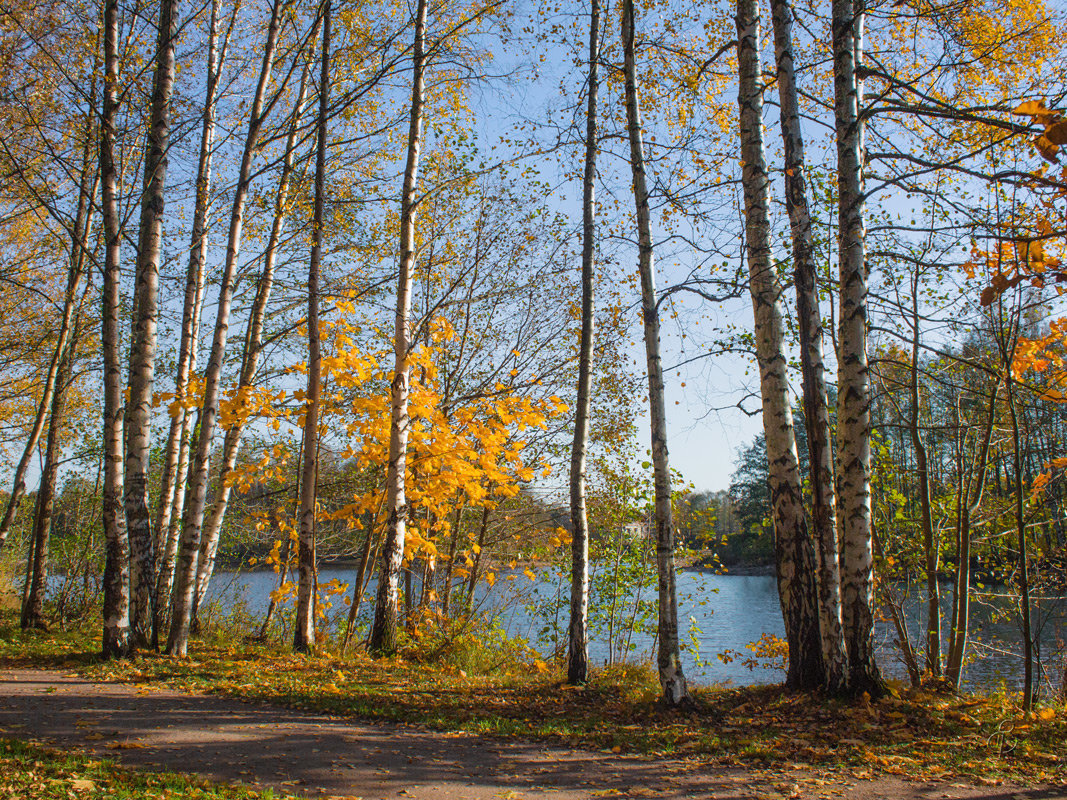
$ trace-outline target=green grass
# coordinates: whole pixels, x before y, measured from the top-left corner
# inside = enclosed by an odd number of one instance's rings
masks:
[[[275,800],[289,795],[279,795],[271,790],[259,791],[237,786],[213,784],[191,776],[171,772],[141,773],[122,768],[107,760],[97,760],[83,754],[57,751],[11,739],[0,738],[0,797],[30,800],[70,800],[74,798],[118,800],[142,800],[170,798],[185,800]]]

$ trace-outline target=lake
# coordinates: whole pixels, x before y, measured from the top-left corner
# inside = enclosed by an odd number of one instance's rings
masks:
[[[724,664],[716,655],[728,650],[748,653],[745,646],[766,634],[784,635],[775,579],[764,575],[730,575],[689,569],[678,572],[679,608],[687,678],[697,684],[729,683],[740,685],[781,682],[785,678],[782,669],[747,668],[739,658]],[[483,587],[476,600],[484,613],[497,615],[500,624],[509,634],[524,637],[547,657],[565,637],[570,583],[548,570],[539,570],[535,582],[516,572],[501,575],[492,589]],[[1017,690],[1021,686],[1020,630],[1012,599],[1001,590],[972,593],[970,661],[965,670],[965,684],[972,688]],[[1035,602],[1035,630],[1039,630],[1040,651],[1046,687],[1059,692],[1067,647],[1067,597],[1051,597]],[[269,602],[269,592],[277,586],[277,576],[269,572],[223,573],[213,577],[208,597],[241,597],[253,614],[261,615]],[[895,631],[887,620],[877,625],[880,666],[885,674],[902,679],[907,677],[895,642]],[[631,637],[628,661],[652,661],[655,636],[639,631]],[[906,605],[913,642],[921,640],[924,601],[917,595]],[[589,657],[594,664],[604,664],[610,654],[605,632],[592,634]],[[321,569],[320,585],[335,579],[348,584],[355,580],[356,569]],[[367,588],[360,617],[365,625],[372,611],[374,582]],[[944,603],[943,626],[948,627],[950,594],[947,586],[941,591]],[[655,585],[643,588],[643,601],[655,601]],[[336,617],[343,617],[348,609],[335,599]],[[654,632],[654,615],[648,624]]]

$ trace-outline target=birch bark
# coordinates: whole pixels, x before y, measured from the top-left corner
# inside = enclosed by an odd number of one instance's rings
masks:
[[[122,503],[123,483],[123,393],[120,348],[120,224],[117,201],[117,171],[114,158],[115,120],[118,97],[118,0],[105,0],[103,14],[104,63],[105,67],[104,90],[101,114],[100,173],[105,244],[105,258],[103,270],[101,343],[104,365],[104,406],[103,415],[104,467],[102,519],[106,543],[104,579],[102,654],[105,658],[125,658],[130,651],[129,608],[129,546]]]
[[[847,680],[847,660],[842,627],[837,531],[834,510],[833,458],[825,378],[822,321],[818,298],[811,221],[806,182],[806,169],[792,36],[793,12],[789,0],[771,0],[785,168],[784,180],[786,206],[790,221],[803,387],[803,400],[809,455],[809,478],[812,501],[811,524],[814,541],[797,541],[796,591],[792,598],[796,604],[796,636],[801,653],[794,662],[791,640],[789,685],[799,688],[814,688],[818,683],[832,693],[841,692]],[[813,654],[812,636],[820,658]]]
[[[838,259],[839,279],[838,456],[839,460],[838,517],[842,532],[842,616],[849,663],[849,690],[857,694],[865,692],[876,698],[885,690],[874,656],[873,581],[873,555],[870,480],[870,394],[867,348],[867,276],[865,253],[863,166],[859,88],[856,59],[861,47],[862,9],[851,0],[833,0],[831,21],[835,96],[834,102],[838,163]]]
[[[910,398],[909,433],[915,454],[920,506],[920,520],[926,565],[927,609],[927,622],[925,664],[926,671],[935,678],[941,678],[942,672],[940,592],[938,581],[939,559],[940,552],[934,536],[931,502],[931,492],[927,450],[921,429],[919,374],[920,329],[918,301],[919,275],[917,269],[912,276],[912,303],[911,316],[912,334],[909,391]]]
[[[171,605],[171,624],[166,650],[167,654],[185,656],[187,650],[198,555],[207,491],[211,445],[218,413],[219,389],[228,336],[230,312],[246,202],[252,180],[252,166],[264,120],[264,102],[270,79],[282,18],[283,0],[275,0],[272,6],[258,82],[249,113],[248,127],[232,206],[225,261],[223,269],[213,341],[204,378],[205,384],[202,406],[198,415],[198,429],[195,452],[190,464],[180,546],[179,568]]]
[[[632,179],[638,228],[639,265],[642,293],[642,310],[649,390],[651,442],[654,479],[657,568],[658,572],[658,646],[657,663],[664,701],[670,707],[691,702],[681,664],[674,555],[675,535],[671,504],[671,491],[666,429],[662,364],[660,353],[658,304],[656,298],[654,264],[649,197],[646,180],[640,104],[636,73],[634,0],[623,0],[622,29],[625,99]]]
[[[319,417],[322,384],[319,321],[319,290],[323,235],[327,144],[327,123],[330,83],[331,0],[326,0],[323,15],[323,21],[314,196],[313,240],[308,269],[308,377],[304,432],[304,454],[300,494],[298,551],[298,569],[299,573],[296,620],[294,635],[294,650],[307,653],[315,646],[315,548]]]
[[[221,65],[218,44],[218,0],[213,0],[209,25],[206,85],[193,217],[183,308],[183,318],[175,383],[175,397],[178,413],[172,415],[163,461],[156,519],[156,551],[160,557],[155,590],[153,625],[153,646],[157,647],[160,634],[167,622],[178,542],[185,487],[178,488],[178,476],[186,473],[193,417],[191,411],[184,406],[191,376],[195,367],[205,280],[205,262],[207,247],[206,225],[209,209],[212,174],[212,156],[216,124],[217,88]]]
[[[762,127],[763,106],[760,57],[761,23],[758,0],[738,0],[736,20],[738,35],[738,94],[747,259],[754,320],[757,361],[760,374],[763,423],[768,461],[768,476],[775,535],[776,573],[790,656],[787,684],[792,688],[811,688],[822,684],[821,656],[814,602],[811,546],[805,511],[783,345],[783,327],[780,305],[781,290],[772,261],[768,205],[769,191]]]
[[[579,371],[570,472],[570,513],[573,533],[572,542],[571,599],[568,654],[568,683],[584,684],[588,677],[589,529],[586,506],[586,464],[588,447],[594,319],[595,186],[598,137],[597,109],[599,78],[600,0],[591,0],[589,39],[585,156],[583,183],[583,227],[581,285],[581,328],[579,350]]]
[[[413,53],[412,92],[406,162],[401,200],[399,271],[397,289],[394,340],[394,375],[391,385],[391,412],[389,457],[386,480],[387,498],[387,523],[369,650],[376,654],[389,654],[395,651],[397,643],[397,605],[408,509],[405,492],[406,455],[410,421],[408,412],[411,342],[410,313],[415,254],[414,226],[417,208],[416,195],[422,136],[426,62],[425,40],[428,0],[419,0],[416,11]]]
[[[159,9],[158,38],[149,127],[146,144],[138,250],[135,268],[135,320],[129,357],[128,398],[126,425],[124,503],[130,547],[131,626],[136,645],[143,646],[150,644],[153,612],[155,556],[149,508],[148,485],[151,444],[151,418],[158,317],[159,266],[170,133],[170,106],[175,70],[175,42],[178,19],[176,0],[162,0]]]
[[[44,461],[36,502],[33,529],[32,565],[29,570],[30,578],[28,590],[21,613],[20,628],[25,629],[48,629],[44,614],[44,598],[47,582],[50,540],[55,499],[56,481],[61,453],[59,440],[65,415],[67,394],[71,381],[80,326],[80,304],[76,314],[72,331],[61,358],[50,410]]]

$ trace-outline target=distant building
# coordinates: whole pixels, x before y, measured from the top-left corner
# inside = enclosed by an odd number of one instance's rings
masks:
[[[651,526],[648,520],[640,520],[628,523],[622,526],[622,534],[624,539],[628,539],[632,541],[639,541],[651,539]]]

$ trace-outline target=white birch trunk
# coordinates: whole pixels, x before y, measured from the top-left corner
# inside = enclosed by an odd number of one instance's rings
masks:
[[[264,324],[273,286],[278,250],[287,215],[296,144],[306,99],[311,65],[309,61],[303,72],[294,115],[286,143],[278,189],[274,205],[274,220],[264,255],[264,265],[257,284],[257,292],[250,312],[238,385],[238,392],[253,386],[258,376],[258,369],[262,348]],[[194,603],[194,610],[198,608],[212,576],[222,526],[232,489],[230,478],[236,466],[241,440],[247,421],[240,417],[224,436],[222,463],[219,469],[218,487],[214,503],[203,527],[199,551]],[[318,26],[317,22],[309,38],[314,39]]]
[[[598,141],[597,107],[599,82],[600,16],[601,12],[599,0],[591,0],[589,39],[585,156],[583,183],[583,227],[581,285],[581,327],[579,351],[579,372],[570,473],[570,512],[573,536],[572,541],[571,599],[568,647],[568,682],[573,685],[586,683],[588,676],[589,530],[586,506],[586,465],[588,444],[594,325],[595,184]]]
[[[272,7],[258,82],[249,114],[249,120],[240,169],[234,196],[212,345],[204,378],[205,384],[203,402],[198,416],[199,426],[194,454],[191,460],[183,519],[178,573],[171,606],[171,625],[166,650],[167,654],[184,656],[187,652],[198,555],[208,485],[210,452],[218,411],[219,391],[227,341],[237,262],[240,250],[245,206],[252,180],[252,166],[264,120],[264,104],[282,19],[282,1],[275,0]]]
[[[861,14],[850,0],[833,0],[832,17],[839,209],[838,254],[839,284],[838,515],[842,533],[842,614],[849,665],[849,690],[857,694],[866,692],[875,698],[885,691],[875,660],[873,602],[873,550],[870,482],[870,393],[867,348],[867,276],[865,253],[863,166],[859,89],[856,70]]]
[[[175,402],[179,404],[178,413],[172,417],[163,461],[155,527],[159,565],[156,583],[153,625],[153,644],[158,647],[158,638],[167,621],[178,542],[185,487],[178,488],[178,476],[184,476],[188,463],[189,438],[191,434],[192,413],[184,407],[190,377],[195,367],[205,280],[205,262],[207,247],[206,223],[209,210],[212,170],[212,156],[216,123],[218,77],[221,69],[218,48],[218,0],[213,0],[210,19],[205,96],[194,209],[183,309],[183,319],[175,384]]]
[[[323,238],[326,166],[327,156],[327,123],[330,83],[331,0],[326,0],[323,15],[323,22],[314,196],[313,240],[308,269],[308,303],[307,326],[308,340],[307,401],[305,414],[303,460],[300,494],[298,544],[298,588],[296,620],[294,634],[294,651],[307,653],[314,647],[316,640],[315,630],[316,518],[319,423],[322,383],[319,320],[319,291]]]
[[[123,386],[120,352],[120,224],[117,200],[117,171],[114,159],[115,119],[118,96],[118,0],[105,0],[103,27],[105,73],[103,101],[101,114],[100,173],[105,244],[102,295],[102,324],[101,341],[104,365],[104,408],[103,412],[104,468],[102,518],[106,544],[104,580],[102,654],[106,658],[125,658],[130,651],[129,606],[129,547],[122,502],[123,484]]]
[[[812,579],[812,555],[805,511],[787,375],[780,301],[781,290],[772,261],[768,205],[769,187],[762,129],[763,106],[760,57],[761,25],[758,0],[738,0],[737,11],[740,132],[747,260],[755,330],[756,355],[760,374],[763,422],[768,462],[768,476],[775,536],[776,573],[790,656],[787,684],[794,688],[811,688],[822,684],[821,658]]]
[[[634,1],[624,0],[622,22],[624,57],[625,97],[632,178],[638,228],[639,264],[642,293],[642,310],[649,390],[651,445],[654,479],[659,622],[657,663],[664,701],[670,707],[691,702],[681,664],[674,557],[675,534],[672,514],[663,377],[660,350],[659,316],[656,295],[649,195],[646,182],[641,116],[636,74]]]
[[[792,40],[792,9],[788,0],[771,0],[780,108],[779,116],[785,155],[785,200],[790,221],[803,385],[803,399],[808,445],[812,506],[811,521],[814,547],[810,539],[796,543],[797,569],[794,592],[796,636],[803,653],[794,658],[791,640],[789,684],[793,688],[814,688],[820,684],[832,694],[842,692],[847,680],[847,658],[843,635],[833,469],[833,461],[822,342],[823,335],[816,280],[811,220],[806,187],[806,168]],[[811,636],[817,637],[819,659],[809,652]],[[808,620],[813,613],[816,617],[814,627]]]
[[[125,461],[124,503],[130,547],[131,625],[136,645],[147,646],[151,640],[155,556],[148,496],[149,465],[152,435],[151,424],[158,314],[159,265],[164,207],[164,197],[170,138],[170,106],[175,70],[174,44],[178,20],[175,0],[163,0],[160,4],[157,50],[149,129],[146,141],[139,240],[135,271],[135,319],[129,358],[128,398]]]
[[[416,196],[422,136],[426,62],[425,40],[428,0],[417,0],[413,52],[412,93],[406,161],[401,200],[399,257],[394,342],[394,375],[391,385],[390,445],[386,479],[387,499],[387,524],[369,650],[376,654],[392,654],[397,646],[397,605],[408,509],[405,492],[406,457],[409,433],[410,351],[411,343],[410,312],[415,255],[415,238]]]

